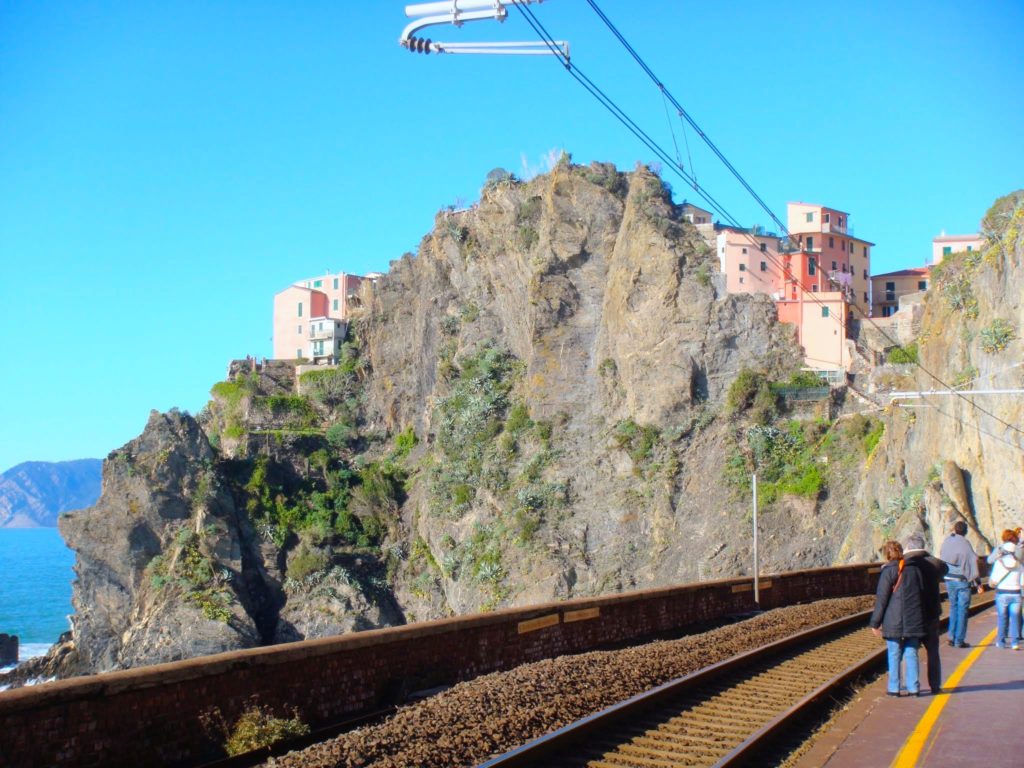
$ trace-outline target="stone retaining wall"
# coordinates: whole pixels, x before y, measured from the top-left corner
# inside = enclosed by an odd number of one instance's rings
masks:
[[[253,695],[280,712],[296,707],[304,721],[317,728],[400,700],[411,691],[459,681],[544,658],[641,641],[691,625],[754,609],[751,579],[710,582],[553,603],[243,651],[68,680],[0,693],[0,766],[192,766],[219,755],[219,747],[206,736],[199,724],[199,714],[215,706],[233,723]],[[823,598],[873,593],[879,565],[856,565],[762,577],[761,607],[765,609]]]

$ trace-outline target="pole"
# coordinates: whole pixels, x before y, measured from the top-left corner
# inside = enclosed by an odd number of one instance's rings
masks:
[[[758,516],[757,487],[756,472],[752,476],[752,497],[753,519],[753,542],[754,602],[760,608],[759,593],[759,559],[758,536]]]

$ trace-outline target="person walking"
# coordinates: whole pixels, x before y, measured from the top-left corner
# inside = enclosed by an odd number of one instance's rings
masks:
[[[1003,543],[986,558],[992,567],[989,577],[989,582],[996,592],[997,626],[997,648],[1004,648],[1008,645],[1014,650],[1019,650],[1020,644],[1022,569],[1018,550],[1019,540],[1015,530],[1003,530],[1001,537]]]
[[[870,630],[886,640],[888,655],[888,696],[900,696],[900,669],[902,661],[905,670],[904,688],[910,696],[920,696],[918,652],[922,639],[927,636],[926,603],[926,581],[928,577],[920,566],[924,559],[918,556],[905,561],[900,544],[891,540],[884,545],[883,554],[887,561],[880,574],[874,610],[869,621]]]
[[[951,533],[942,544],[940,550],[940,557],[948,566],[948,571],[944,578],[949,599],[950,613],[948,632],[948,645],[960,648],[970,647],[966,640],[967,625],[972,590],[979,584],[978,557],[970,542],[966,539],[967,525],[962,521],[957,521],[954,525]]]
[[[939,586],[949,568],[946,563],[927,552],[923,535],[913,534],[904,541],[903,554],[905,562],[915,558],[924,576],[924,604],[927,633],[923,641],[926,653],[928,685],[933,696],[940,693],[942,683],[941,660],[939,648],[940,638],[941,600]]]

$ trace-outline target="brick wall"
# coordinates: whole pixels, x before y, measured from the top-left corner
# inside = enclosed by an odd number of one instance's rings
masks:
[[[410,691],[462,680],[544,658],[643,640],[693,624],[755,609],[750,579],[711,582],[554,603],[210,656],[191,660],[62,681],[0,693],[0,766],[191,766],[220,754],[198,725],[199,714],[215,705],[233,722],[253,695],[280,711],[296,707],[304,721],[317,728],[397,700]],[[761,608],[771,608],[820,598],[873,593],[879,566],[857,565],[762,577]]]

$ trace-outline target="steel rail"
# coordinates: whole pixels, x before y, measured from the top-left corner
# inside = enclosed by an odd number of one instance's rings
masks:
[[[865,627],[872,611],[863,611],[787,637],[760,648],[748,651],[699,670],[618,703],[481,764],[478,768],[519,768],[543,764],[544,760],[563,753],[590,737],[612,727],[620,727],[664,702],[706,685],[718,677],[747,668],[752,668],[802,647],[808,648],[824,638],[837,635],[858,624]],[[717,768],[744,764],[769,741],[778,736],[798,717],[809,713],[810,709],[837,690],[847,686],[885,660],[886,649],[882,647],[851,664],[759,727],[712,765]],[[972,614],[992,605],[991,600],[981,600],[971,607]]]

